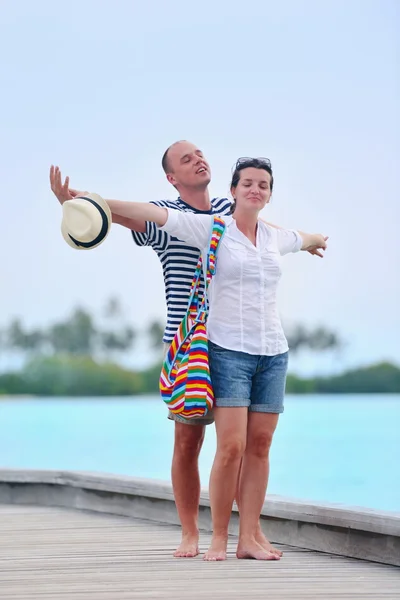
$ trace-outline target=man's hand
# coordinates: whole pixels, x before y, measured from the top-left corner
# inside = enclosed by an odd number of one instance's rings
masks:
[[[69,188],[69,177],[67,176],[63,185],[62,180],[61,172],[58,166],[54,166],[52,165],[50,169],[50,182],[51,188],[61,205],[66,201],[72,199],[81,194],[78,190],[74,190]]]

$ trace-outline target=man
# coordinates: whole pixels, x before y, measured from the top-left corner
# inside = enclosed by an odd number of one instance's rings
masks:
[[[177,415],[169,414],[169,418],[175,421],[175,435],[171,474],[174,494],[178,513],[182,528],[182,541],[173,556],[180,557],[194,557],[199,553],[198,544],[199,535],[198,526],[198,518],[200,494],[200,479],[198,465],[199,454],[204,440],[205,426],[213,421],[212,417],[187,420]],[[136,221],[113,214],[113,222],[131,229],[135,243],[140,246],[151,246],[157,254],[162,265],[165,284],[167,311],[167,322],[163,340],[166,349],[173,338],[175,332],[186,311],[192,278],[198,261],[199,250],[189,246],[157,228],[154,223]],[[232,201],[226,198],[210,198],[208,188],[211,178],[210,168],[202,152],[192,142],[180,141],[171,145],[166,151],[162,159],[162,165],[168,181],[175,187],[179,194],[177,201],[157,201],[153,203],[159,206],[170,207],[184,211],[212,214],[229,214]],[[52,190],[61,203],[76,196],[78,192],[69,188],[69,178],[62,184],[61,174],[58,168],[51,167],[50,178]],[[271,545],[259,527],[257,541],[267,550],[273,554],[282,554]]]

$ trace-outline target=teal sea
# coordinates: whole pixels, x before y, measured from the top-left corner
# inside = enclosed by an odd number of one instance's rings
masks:
[[[322,501],[392,511],[400,511],[400,395],[378,395],[290,396],[286,398],[285,411],[280,420],[272,448],[269,493],[314,501]],[[27,399],[8,398],[0,400],[0,468],[57,469],[95,471],[169,480],[173,441],[173,425],[166,417],[166,408],[158,397],[133,397],[135,398],[71,399],[67,398]],[[212,425],[208,429],[200,461],[202,485],[208,487],[208,478],[215,450],[215,431]]]

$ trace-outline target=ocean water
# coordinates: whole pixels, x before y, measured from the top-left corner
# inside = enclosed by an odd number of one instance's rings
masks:
[[[321,501],[400,512],[400,395],[349,395],[293,396],[287,395],[285,411],[280,419],[271,450],[271,471],[268,493],[315,501]],[[97,471],[158,479],[169,480],[173,443],[173,423],[166,419],[166,407],[158,397],[134,397],[130,398],[77,399],[61,398],[0,399],[0,467]],[[208,479],[215,451],[215,429],[209,426],[200,459],[201,484],[208,487]]]

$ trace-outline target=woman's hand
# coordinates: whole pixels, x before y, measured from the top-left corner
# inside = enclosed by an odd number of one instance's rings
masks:
[[[323,254],[321,250],[325,251],[327,247],[328,236],[324,236],[321,234],[309,234],[301,233],[303,240],[302,250],[307,251],[311,254],[318,256],[322,258]]]

